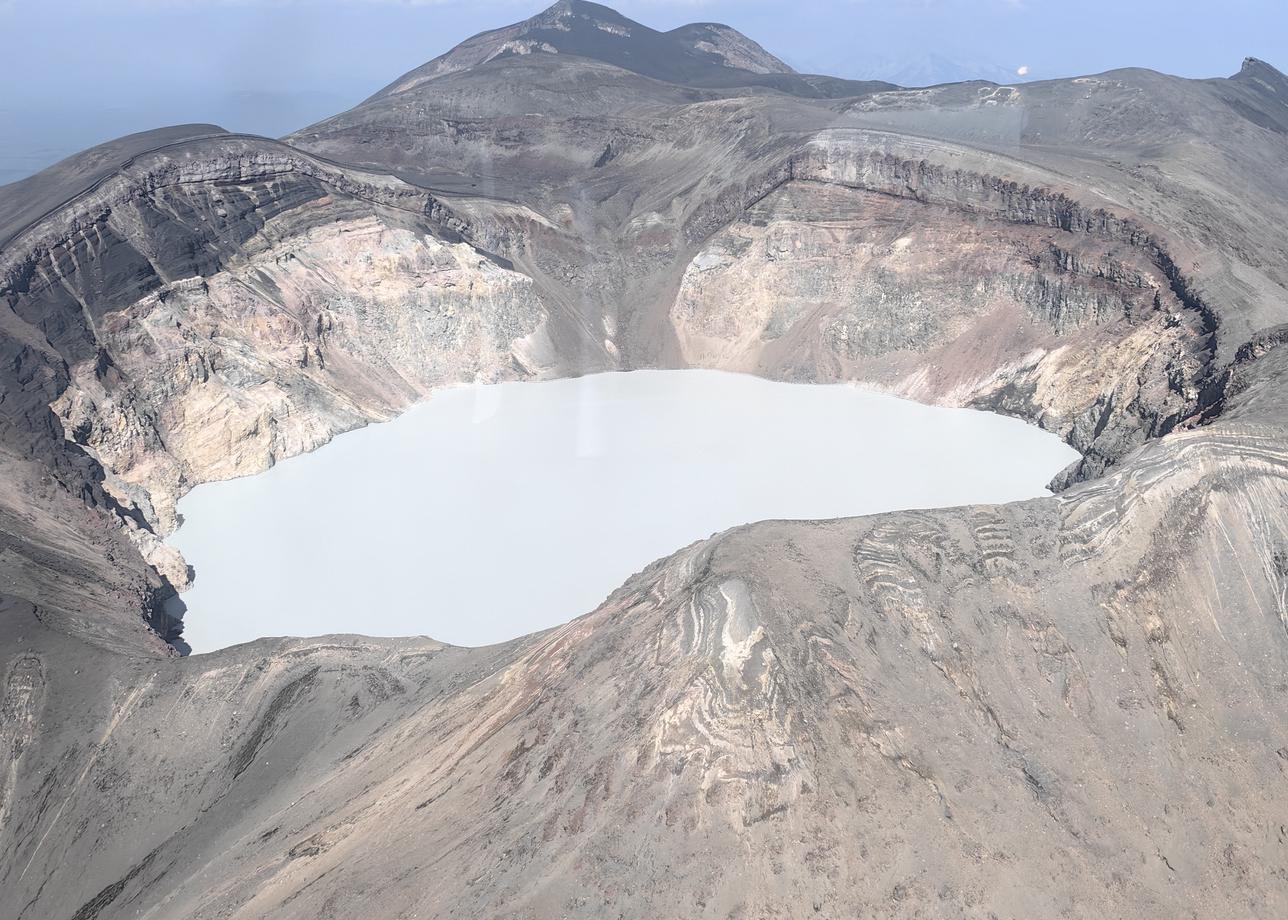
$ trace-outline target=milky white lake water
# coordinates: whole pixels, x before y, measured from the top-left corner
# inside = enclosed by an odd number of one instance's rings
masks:
[[[1044,485],[1078,455],[1057,438],[1018,420],[970,410],[933,408],[847,386],[792,385],[718,372],[688,370],[605,374],[559,381],[446,389],[394,421],[345,434],[316,452],[282,462],[264,474],[197,487],[178,503],[184,523],[171,539],[197,571],[194,587],[186,593],[185,640],[199,653],[265,636],[355,633],[378,636],[424,635],[458,645],[484,645],[552,626],[592,610],[631,574],[687,544],[733,526],[758,520],[834,518],[902,509],[1013,501],[1047,494]]]

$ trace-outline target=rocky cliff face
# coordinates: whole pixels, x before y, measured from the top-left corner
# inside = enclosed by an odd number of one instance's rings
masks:
[[[221,140],[208,144],[199,163],[154,154],[69,208],[74,215],[44,229],[24,258],[11,263],[4,287],[17,305],[16,315],[40,327],[68,376],[51,404],[63,433],[105,467],[104,487],[143,556],[177,588],[187,585],[184,561],[158,538],[174,528],[174,501],[195,483],[261,471],[281,458],[316,448],[341,431],[396,414],[437,386],[537,375],[552,369],[556,355],[544,335],[545,311],[528,277],[515,272],[505,259],[464,241],[467,224],[430,197],[392,179],[348,173],[261,141]],[[486,242],[504,246],[503,234]]]
[[[1285,452],[1288,297],[1282,75],[1255,61],[1230,80],[1186,81],[1138,70],[1015,88],[849,89],[775,72],[753,43],[705,25],[660,34],[580,2],[472,41],[363,106],[277,143],[199,127],[111,144],[1,194],[0,358],[0,914],[21,918],[422,916],[1275,916],[1288,910],[1282,779],[1288,767]],[[190,574],[165,542],[176,498],[195,482],[256,471],[354,426],[393,415],[440,385],[644,366],[713,366],[802,381],[853,380],[924,400],[1014,412],[1058,432],[1085,454],[1057,497],[1013,506],[936,510],[843,521],[751,524],[684,549],[637,575],[596,610],[558,629],[490,649],[455,649],[424,640],[267,640],[205,656],[175,657],[161,604]],[[533,29],[605,42],[664,39],[704,69],[644,75],[575,44],[493,53],[495,41],[535,40]]]
[[[803,380],[858,380],[919,400],[992,408],[1024,416],[1060,434],[1085,456],[1064,483],[1097,475],[1143,441],[1199,418],[1213,377],[1216,319],[1176,276],[1170,256],[1139,227],[1104,213],[1092,213],[1046,190],[1012,185],[975,174],[928,170],[926,165],[880,156],[855,160],[855,146],[833,140],[794,160],[790,178],[708,242],[685,270],[671,315],[686,362]]]

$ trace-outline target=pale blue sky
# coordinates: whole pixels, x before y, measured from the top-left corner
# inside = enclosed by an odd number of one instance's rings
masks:
[[[5,76],[0,85],[0,183],[73,151],[119,134],[178,121],[214,121],[234,129],[280,134],[352,105],[399,74],[439,54],[473,33],[525,18],[548,4],[539,0],[0,0],[0,35],[5,35]],[[622,0],[612,6],[647,25],[665,29],[690,21],[722,21],[738,28],[799,69],[845,76],[880,76],[932,54],[991,78],[1027,65],[1030,79],[1088,73],[1132,64],[1189,76],[1225,76],[1237,70],[1245,54],[1288,67],[1288,0],[791,0]]]

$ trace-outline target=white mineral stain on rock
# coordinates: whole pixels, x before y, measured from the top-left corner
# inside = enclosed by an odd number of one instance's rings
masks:
[[[770,518],[831,518],[913,508],[1010,501],[1040,496],[1051,477],[1078,456],[1063,441],[1017,420],[970,410],[934,408],[845,386],[791,385],[726,373],[690,370],[597,375],[568,380],[448,388],[396,420],[341,436],[321,450],[283,462],[263,474],[197,487],[178,504],[184,523],[172,540],[198,572],[194,587],[182,596],[188,607],[184,637],[198,653],[270,635],[422,635],[466,646],[500,641],[566,621],[594,608],[632,573],[689,543],[738,524]]]

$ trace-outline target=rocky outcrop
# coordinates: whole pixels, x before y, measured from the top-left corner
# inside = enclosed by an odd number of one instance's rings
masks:
[[[686,268],[672,314],[685,362],[808,381],[856,380],[912,398],[1016,413],[1059,433],[1085,456],[1060,481],[1063,485],[1097,475],[1148,439],[1199,418],[1215,376],[1215,315],[1191,290],[1162,245],[1139,226],[1102,210],[1092,210],[1049,190],[905,160],[838,137],[790,161],[790,169],[766,175],[770,191],[753,190],[742,218],[711,238]]]
[[[31,745],[35,737],[44,694],[44,682],[43,664],[39,656],[18,656],[11,662],[0,695],[0,788],[0,823],[8,816],[26,749]]]
[[[57,416],[50,429],[85,447],[107,473],[95,473],[125,532],[172,586],[185,587],[190,573],[181,558],[160,539],[175,526],[173,502],[196,482],[251,473],[326,442],[334,434],[398,412],[440,385],[543,374],[555,358],[542,330],[547,313],[529,280],[480,245],[507,246],[512,231],[495,219],[472,246],[461,235],[477,232],[471,222],[418,189],[379,175],[354,174],[269,143],[222,137],[205,147],[206,159],[153,154],[73,200],[64,213],[19,237],[30,247],[21,258],[9,257],[1,294],[48,346],[62,379],[39,397]]]
[[[270,225],[272,245],[219,272],[166,287],[100,319],[98,341],[108,359],[78,363],[55,409],[75,441],[89,446],[135,497],[146,518],[166,530],[173,526],[173,500],[195,482],[261,471],[281,458],[313,449],[337,433],[399,412],[437,386],[540,374],[553,358],[540,332],[546,314],[528,279],[494,262],[466,243],[445,243],[422,228],[392,226],[377,215],[351,215],[297,233]]]

